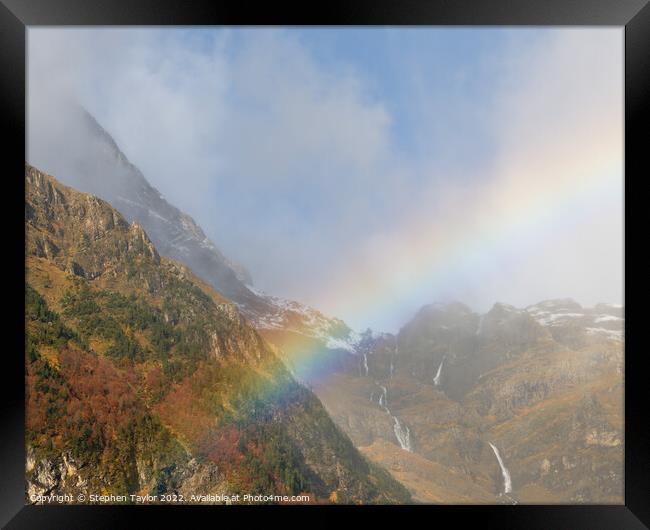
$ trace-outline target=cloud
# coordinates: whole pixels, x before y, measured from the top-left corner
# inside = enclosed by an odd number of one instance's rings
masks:
[[[622,33],[617,30],[566,30],[551,32],[533,46],[512,48],[500,57],[503,79],[495,86],[494,106],[482,126],[489,130],[494,148],[491,161],[477,179],[449,174],[444,182],[432,177],[410,204],[406,214],[379,238],[366,241],[351,262],[358,264],[354,275],[341,268],[324,290],[333,294],[323,305],[342,308],[348,303],[339,297],[341,291],[353,303],[346,308],[354,318],[374,320],[388,327],[406,319],[419,307],[413,300],[461,299],[484,311],[497,300],[523,306],[551,297],[573,297],[585,304],[622,300],[623,278],[623,154]],[[430,175],[438,171],[433,163]]]
[[[454,64],[454,47],[444,50],[445,58],[423,67],[426,57],[443,51],[424,48],[420,39],[410,48],[403,46],[408,30],[386,32],[389,54],[384,72],[393,85],[390,91],[344,54],[338,61],[320,61],[313,52],[314,42],[291,30],[35,29],[29,29],[29,124],[42,137],[66,134],[65,119],[53,108],[54,94],[75,94],[113,136],[130,159],[171,202],[193,215],[224,252],[249,267],[258,285],[276,294],[299,299],[350,321],[353,326],[394,329],[426,302],[455,296],[483,309],[497,300],[523,305],[548,297],[573,296],[585,303],[622,298],[622,31],[615,29],[510,30],[504,44]],[[57,152],[47,153],[46,141],[28,156],[55,161]]]
[[[62,91],[79,99],[114,137],[124,152],[164,194],[174,199],[182,209],[192,207],[209,189],[212,177],[219,163],[215,145],[215,130],[221,125],[223,118],[224,64],[220,58],[218,41],[204,53],[197,53],[189,40],[183,47],[175,44],[182,39],[182,31],[172,35],[157,30],[35,29],[30,31],[29,70],[35,86],[30,89],[29,107],[37,109],[49,105]],[[51,79],[57,80],[55,87],[49,85]],[[41,124],[46,121],[36,116]]]
[[[353,70],[329,71],[321,69],[298,40],[286,32],[274,30],[252,30],[243,38],[231,31],[202,31],[198,36],[184,31],[143,30],[39,29],[29,31],[30,109],[36,129],[57,127],[65,135],[65,118],[50,106],[58,93],[73,94],[91,111],[116,140],[127,156],[170,201],[193,215],[224,250],[249,265],[262,285],[298,296],[295,279],[314,267],[314,257],[319,255],[323,265],[327,253],[339,253],[337,236],[346,225],[357,226],[356,233],[361,236],[371,205],[376,176],[390,158],[388,134],[390,119],[380,102],[372,100]],[[34,150],[33,157],[49,158]],[[268,255],[275,255],[275,261],[269,264]]]

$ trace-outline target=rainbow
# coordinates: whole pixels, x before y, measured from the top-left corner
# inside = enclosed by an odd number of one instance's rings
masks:
[[[557,237],[557,230],[570,229],[601,210],[603,205],[619,196],[623,201],[623,177],[622,134],[617,138],[615,127],[612,135],[587,152],[572,154],[563,149],[565,155],[544,161],[524,160],[503,171],[501,178],[472,190],[461,190],[452,195],[448,204],[442,204],[442,212],[427,219],[421,215],[413,216],[387,236],[387,244],[376,252],[368,252],[365,246],[351,263],[363,263],[359,269],[339,276],[324,286],[326,306],[335,307],[351,322],[381,321],[397,307],[402,307],[405,313],[419,309],[408,306],[415,300],[428,296],[421,304],[433,302],[446,286],[467,278],[471,270],[493,271],[500,266],[495,256],[507,254],[520,255],[530,248]],[[320,344],[301,347],[292,347],[279,343],[287,363],[295,373],[313,380],[326,376],[333,354]],[[386,248],[390,249],[392,273],[388,278],[383,269],[373,267],[373,261],[381,258]],[[445,230],[439,230],[437,220],[445,216]],[[521,168],[526,168],[527,179],[517,179]]]

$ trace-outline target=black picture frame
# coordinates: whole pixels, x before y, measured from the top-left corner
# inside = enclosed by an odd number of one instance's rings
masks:
[[[332,525],[332,516],[368,526],[368,516],[403,526],[414,524],[477,524],[482,528],[579,529],[650,528],[650,437],[646,414],[650,384],[646,384],[645,357],[641,333],[647,280],[642,255],[645,239],[642,211],[646,203],[643,185],[647,172],[646,154],[650,117],[650,9],[649,0],[407,0],[328,1],[317,4],[235,1],[130,0],[0,0],[0,118],[3,178],[2,215],[2,236],[5,306],[1,385],[5,397],[0,403],[2,430],[0,438],[0,524],[9,528],[113,528],[152,523],[152,516],[172,526],[188,525],[188,519],[199,514],[214,525],[237,520],[242,526],[249,515],[264,517],[263,524],[273,524],[271,519],[310,527]],[[24,194],[26,27],[52,25],[188,25],[212,25],[569,25],[612,26],[625,27],[625,299],[626,310],[625,351],[625,506],[426,506],[324,507],[294,506],[279,514],[280,507],[231,507],[169,506],[155,510],[152,506],[24,506],[24,281],[24,211],[20,197]],[[638,239],[631,234],[639,227]]]

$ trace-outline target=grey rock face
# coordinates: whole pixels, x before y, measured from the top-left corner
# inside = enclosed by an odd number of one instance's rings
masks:
[[[168,202],[146,179],[140,170],[130,162],[107,132],[81,106],[70,104],[60,112],[66,118],[61,125],[61,137],[40,136],[39,128],[35,126],[30,145],[30,162],[60,179],[63,183],[85,192],[101,197],[120,211],[128,222],[136,222],[143,227],[161,254],[185,263],[197,274],[213,285],[220,292],[233,301],[254,304],[257,297],[247,289],[245,284],[252,283],[250,275],[244,267],[226,258],[210,240],[192,218]]]

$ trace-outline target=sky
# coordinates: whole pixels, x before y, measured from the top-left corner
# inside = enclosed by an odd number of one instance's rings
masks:
[[[600,302],[623,303],[623,30],[619,28],[28,28],[28,110],[30,121],[64,94],[77,98],[98,120],[129,158],[170,202],[193,216],[224,254],[246,266],[260,290],[312,305],[327,314],[343,318],[352,328],[397,331],[423,304],[460,299],[478,311],[487,311],[496,301],[525,306],[544,299],[572,297],[587,306]]]

